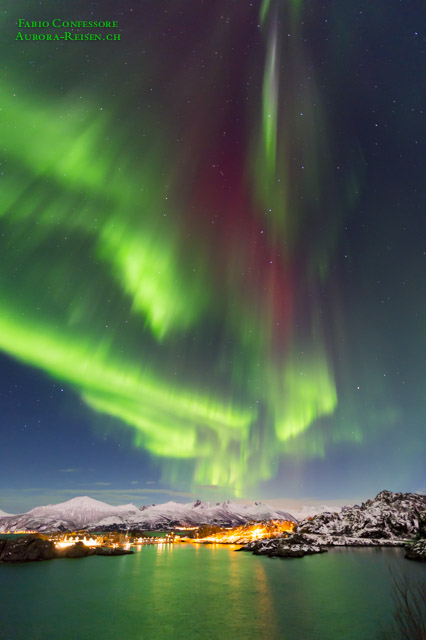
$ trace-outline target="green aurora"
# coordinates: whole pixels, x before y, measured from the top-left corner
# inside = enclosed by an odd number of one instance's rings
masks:
[[[92,411],[132,431],[134,446],[148,451],[163,465],[165,481],[174,481],[191,469],[193,486],[225,487],[239,496],[273,477],[288,458],[301,462],[326,456],[329,448],[343,442],[361,446],[372,426],[378,434],[399,412],[366,398],[362,424],[356,408],[356,386],[342,362],[346,362],[340,283],[331,270],[341,235],[356,208],[363,185],[363,157],[356,139],[352,140],[350,159],[342,163],[325,91],[309,50],[298,33],[307,3],[263,1],[259,8],[262,44],[259,78],[242,117],[243,147],[222,170],[231,186],[213,201],[216,185],[202,160],[226,122],[226,115],[211,118],[209,99],[180,75],[171,86],[171,107],[158,100],[158,111],[143,109],[130,126],[112,101],[99,99],[94,89],[82,102],[78,83],[70,81],[66,91],[47,96],[39,86],[27,91],[13,67],[0,88],[0,138],[8,160],[2,179],[1,211],[0,348],[7,354],[73,388]],[[199,105],[195,124],[179,119],[187,95]],[[161,63],[150,60],[141,73],[141,86],[162,71]],[[208,83],[218,82],[218,62],[207,64]],[[208,51],[218,45],[217,32],[204,46]],[[189,153],[172,141],[182,137],[188,141]],[[40,45],[31,43],[34,60],[43,55]],[[373,366],[365,379],[376,379]],[[213,124],[202,133],[202,122]]]

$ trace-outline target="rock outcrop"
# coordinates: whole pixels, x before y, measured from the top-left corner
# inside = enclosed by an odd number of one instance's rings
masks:
[[[255,555],[266,555],[269,557],[275,557],[298,558],[319,553],[323,553],[328,550],[324,547],[314,543],[307,537],[297,533],[289,536],[274,539],[257,541],[249,543],[240,549],[240,551],[250,551]]]
[[[133,554],[132,550],[119,547],[114,548],[104,547],[90,547],[85,545],[80,541],[68,547],[60,548],[55,547],[54,542],[30,535],[13,539],[6,539],[0,540],[0,562],[11,563],[25,562],[45,560],[60,558],[81,558],[93,555],[115,556]]]
[[[313,544],[317,544],[329,547],[341,547],[345,546],[358,547],[403,547],[406,541],[399,539],[367,538],[344,536],[321,535],[311,534],[305,534],[306,538]]]
[[[389,491],[382,491],[375,498],[368,500],[360,506],[345,507],[338,513],[330,513],[326,512],[305,520],[298,524],[298,532],[305,534],[311,534],[337,537],[344,536],[349,538],[370,539],[406,540],[415,537],[425,524],[426,516],[426,496],[409,493],[393,493]]]
[[[0,540],[0,561],[10,563],[35,561],[52,559],[56,557],[56,550],[53,542],[33,536],[19,537],[21,538]]]
[[[425,562],[426,560],[426,539],[422,539],[418,541],[407,545],[406,544],[405,549],[406,549],[405,558],[412,560],[422,561]]]
[[[96,554],[95,553],[95,549],[87,546],[82,542],[80,541],[70,546],[60,549],[56,549],[56,553],[55,557],[60,558],[81,558]]]
[[[101,556],[118,556],[132,554],[135,552],[130,549],[125,549],[121,547],[95,547],[95,554]]]

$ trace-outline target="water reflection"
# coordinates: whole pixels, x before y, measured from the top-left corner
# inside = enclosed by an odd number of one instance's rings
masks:
[[[388,564],[397,570],[402,567],[417,579],[425,568],[402,559],[401,550],[336,550],[323,555],[294,560],[272,559],[236,552],[230,547],[179,544],[143,546],[132,555],[114,558],[92,557],[76,560],[58,560],[18,566],[0,565],[0,581],[8,586],[0,600],[1,637],[16,640],[70,640],[100,637],[104,640],[194,640],[207,639],[258,640],[263,637],[274,640],[376,640],[379,621],[390,619],[392,610]]]

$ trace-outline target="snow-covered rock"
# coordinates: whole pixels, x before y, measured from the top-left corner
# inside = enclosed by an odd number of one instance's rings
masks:
[[[405,558],[413,560],[421,561],[426,562],[426,539],[421,539],[416,542],[411,544],[407,544],[405,548],[406,549]]]
[[[344,546],[359,547],[386,546],[404,546],[404,540],[398,539],[376,538],[365,538],[345,536],[319,535],[313,534],[306,534],[305,537],[313,544],[328,547]]]
[[[314,542],[308,537],[297,533],[276,539],[266,540],[262,540],[249,543],[242,548],[241,551],[250,551],[255,555],[266,555],[269,557],[302,557],[310,555],[327,552],[326,548]]]
[[[173,502],[139,508],[132,504],[118,506],[114,506],[86,497],[79,497],[60,504],[37,507],[23,515],[0,517],[0,531],[30,531],[49,532],[81,529],[98,530],[111,530],[142,529],[146,530],[169,529],[177,527],[191,527],[206,524],[224,526],[235,526],[249,522],[275,519],[296,522],[295,518],[286,512],[274,509],[262,503],[246,506],[228,501],[212,505],[208,502],[197,501],[185,504]]]
[[[7,517],[11,517],[14,515],[9,513],[8,513],[0,509],[0,518]]]
[[[250,543],[241,549],[259,555],[267,555],[271,557],[302,557],[308,554],[324,552],[329,547],[342,546],[367,547],[376,546],[404,546],[405,541],[424,531],[426,520],[426,496],[409,493],[405,494],[382,491],[375,498],[368,500],[360,506],[344,507],[339,513],[325,512],[304,520],[298,524],[296,533],[271,540],[263,540]],[[417,559],[424,559],[426,555],[426,548],[423,540],[407,547],[406,557]]]
[[[298,526],[298,532],[305,534],[313,534],[321,536],[342,537],[362,539],[406,539],[415,536],[426,519],[426,500],[425,496],[409,493],[393,493],[389,491],[382,491],[375,498],[368,500],[360,506],[345,507],[338,513],[326,512],[300,522]]]

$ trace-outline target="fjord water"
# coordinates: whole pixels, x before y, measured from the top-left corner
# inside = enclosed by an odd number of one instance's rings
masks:
[[[293,640],[375,640],[381,625],[390,622],[393,608],[390,572],[403,571],[412,579],[424,578],[424,566],[405,560],[401,549],[335,549],[325,554],[297,559],[272,559],[236,552],[230,547],[177,544],[144,547],[130,556],[56,560],[16,565],[0,565],[0,640],[87,640],[164,640],[244,639]]]

